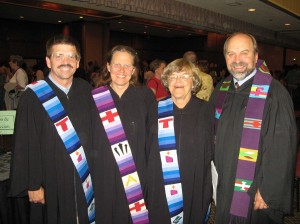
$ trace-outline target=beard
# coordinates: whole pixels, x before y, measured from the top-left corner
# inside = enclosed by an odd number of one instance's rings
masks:
[[[239,62],[239,63],[234,62],[232,63],[231,63],[228,69],[228,70],[233,76],[233,77],[239,81],[244,79],[254,71],[255,67],[249,67],[247,63],[243,62]],[[235,72],[234,67],[246,67],[246,70],[242,72],[236,71]]]

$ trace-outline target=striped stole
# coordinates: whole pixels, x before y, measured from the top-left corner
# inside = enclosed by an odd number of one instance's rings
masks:
[[[181,181],[177,155],[176,144],[176,140],[174,128],[173,102],[170,97],[164,100],[158,102],[158,142],[160,154],[164,183],[166,198],[170,215],[170,223],[183,224],[183,199]]]
[[[91,177],[88,165],[83,147],[80,142],[80,140],[73,126],[60,101],[53,90],[47,82],[43,80],[40,80],[29,85],[26,87],[32,89],[42,104],[54,125],[70,157],[82,182],[82,186],[85,196],[88,208],[88,213],[89,223],[95,224],[95,207],[94,194]]]
[[[257,70],[251,88],[244,118],[242,135],[236,173],[233,196],[230,209],[231,221],[240,220],[242,224],[247,217],[250,200],[250,198],[247,192],[253,182],[260,141],[262,119],[266,100],[272,78],[264,61],[260,60],[256,64]],[[226,78],[220,88],[219,92],[217,96],[215,112],[215,122],[217,124],[222,112],[223,104],[226,98],[232,77],[233,76]]]
[[[110,92],[107,86],[103,86],[93,90],[92,94],[96,105],[108,139],[111,145],[111,149],[114,156],[120,172],[129,207],[129,209],[133,223],[136,224],[144,224],[149,223],[148,213],[143,196],[142,189],[140,183],[139,177],[137,172],[134,160],[132,155],[130,146],[127,140],[126,135],[122,123]]]

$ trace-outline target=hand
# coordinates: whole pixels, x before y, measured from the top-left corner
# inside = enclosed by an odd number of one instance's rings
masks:
[[[35,191],[28,191],[28,193],[29,201],[34,203],[38,203],[45,204],[44,190],[41,186],[40,189]]]
[[[259,190],[258,189],[256,195],[255,193],[254,206],[254,210],[261,209],[267,209],[269,207],[265,202],[262,197]]]

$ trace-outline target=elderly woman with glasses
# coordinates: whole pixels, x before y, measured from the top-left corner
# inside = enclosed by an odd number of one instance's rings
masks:
[[[197,74],[199,71],[192,63],[184,59],[178,59],[168,64],[162,75],[162,81],[165,87],[169,89],[171,97],[158,102],[158,117],[157,128],[153,128],[151,149],[148,161],[147,184],[147,193],[149,214],[151,223],[160,224],[173,223],[196,224],[205,223],[212,197],[211,170],[211,163],[213,143],[213,111],[208,103],[193,96],[197,91],[201,83]]]
[[[138,56],[135,50],[128,46],[117,45],[109,53],[107,59],[106,67],[97,84],[97,88],[93,90],[93,95],[98,111],[100,117],[99,122],[95,125],[99,127],[95,134],[95,138],[100,140],[96,142],[98,149],[95,158],[95,181],[94,181],[96,205],[99,212],[96,215],[96,223],[124,224],[135,223],[149,223],[148,212],[145,201],[145,177],[148,153],[146,147],[146,141],[151,124],[154,122],[156,105],[157,103],[151,90],[143,86],[138,86],[136,69],[138,65]]]

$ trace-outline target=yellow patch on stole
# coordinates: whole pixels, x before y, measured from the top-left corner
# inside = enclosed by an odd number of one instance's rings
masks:
[[[240,160],[244,160],[252,162],[256,162],[257,160],[258,150],[256,150],[245,148],[240,148],[239,159]]]

